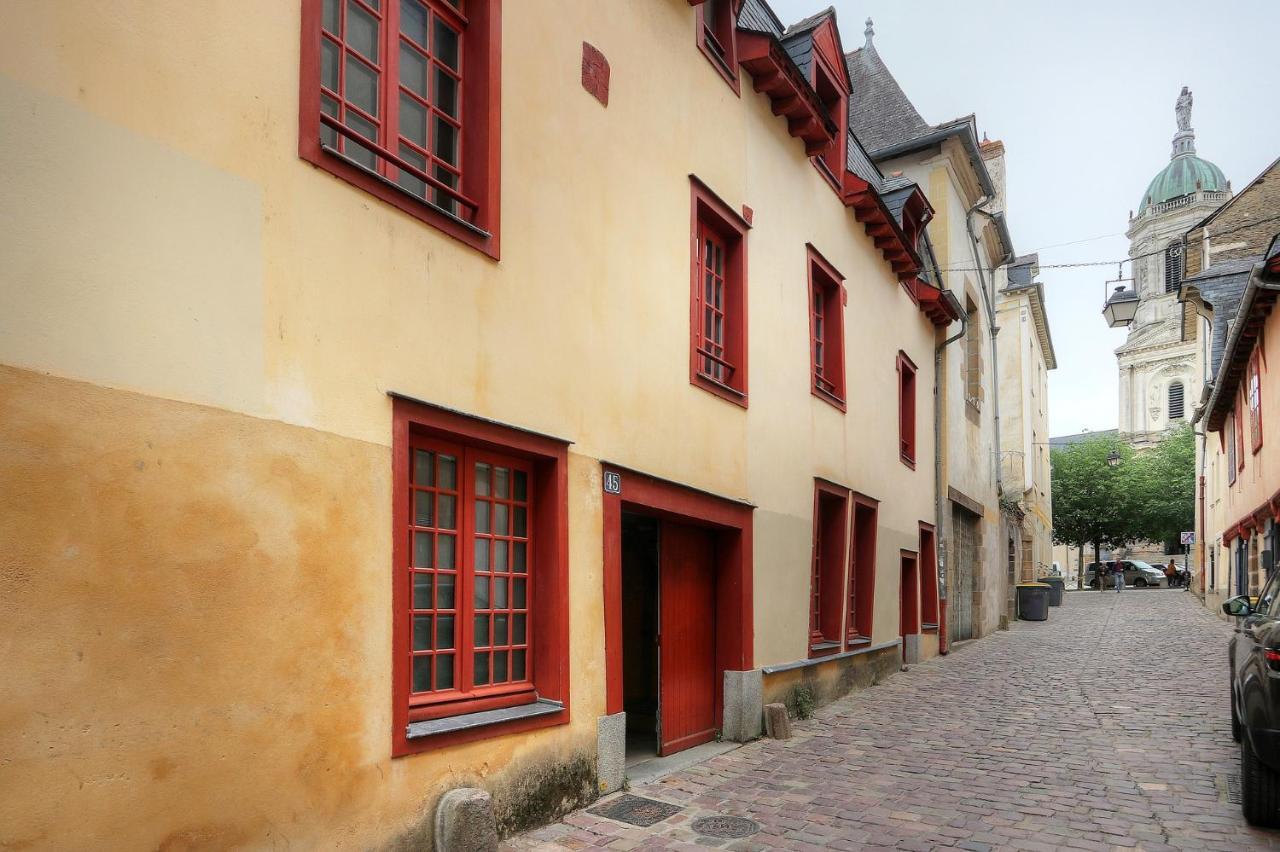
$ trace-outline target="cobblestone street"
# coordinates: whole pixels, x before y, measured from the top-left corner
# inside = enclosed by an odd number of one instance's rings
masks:
[[[649,828],[636,828],[579,810],[555,825],[509,840],[505,849],[607,848],[848,849],[1199,849],[1232,850],[1280,848],[1280,834],[1248,828],[1238,806],[1239,750],[1230,737],[1225,645],[1231,629],[1181,590],[1127,590],[1123,593],[1072,592],[1046,623],[1021,623],[819,710],[814,719],[798,723],[792,741],[758,741],[630,792],[681,806],[683,810]],[[761,830],[747,839],[717,840],[694,833],[691,822],[706,815],[736,815],[756,820]]]

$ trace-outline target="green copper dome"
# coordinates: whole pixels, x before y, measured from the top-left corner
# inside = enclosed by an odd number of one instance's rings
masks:
[[[1183,154],[1173,158],[1151,181],[1137,209],[1144,210],[1148,204],[1158,204],[1198,191],[1223,191],[1227,189],[1227,180],[1219,167],[1192,154]]]

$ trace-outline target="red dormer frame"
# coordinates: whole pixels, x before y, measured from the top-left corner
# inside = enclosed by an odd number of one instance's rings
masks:
[[[740,95],[740,85],[738,76],[737,39],[736,19],[743,0],[688,0],[694,6],[696,39],[698,47],[710,63],[736,94]]]
[[[848,102],[850,87],[843,51],[833,17],[829,17],[811,34],[813,42],[810,83],[820,102],[826,118],[834,127],[836,132],[823,150],[813,157],[813,163],[838,193],[842,187],[842,179],[846,166],[846,142],[848,134]]]

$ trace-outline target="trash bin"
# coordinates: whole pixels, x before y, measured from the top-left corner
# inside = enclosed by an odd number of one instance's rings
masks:
[[[1018,617],[1023,620],[1030,620],[1043,621],[1048,619],[1049,601],[1049,594],[1052,587],[1043,583],[1023,583],[1017,585],[1017,601]]]
[[[1063,604],[1065,591],[1065,579],[1059,576],[1040,577],[1037,582],[1050,585],[1049,606],[1060,606]]]

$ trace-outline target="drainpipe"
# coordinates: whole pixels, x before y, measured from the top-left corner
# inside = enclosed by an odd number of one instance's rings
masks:
[[[946,556],[946,519],[944,508],[942,462],[942,431],[943,413],[941,392],[943,379],[941,366],[943,350],[948,346],[964,337],[967,331],[968,313],[961,311],[961,328],[956,334],[944,340],[935,347],[934,366],[934,403],[935,497],[936,530],[935,545],[945,564]],[[939,601],[939,654],[947,654],[949,650],[947,623],[947,599]]]

